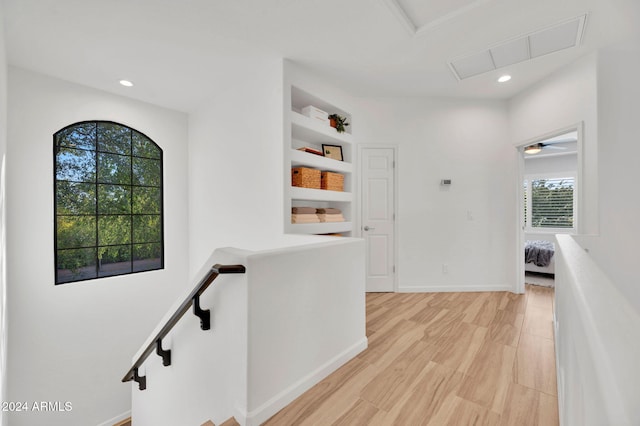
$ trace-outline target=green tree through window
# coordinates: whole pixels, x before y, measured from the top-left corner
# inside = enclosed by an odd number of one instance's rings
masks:
[[[524,196],[525,194],[524,207],[525,223],[531,228],[540,228],[573,229],[575,225],[574,216],[574,193],[575,179],[572,177],[565,177],[561,178],[549,178],[525,180],[524,185]]]
[[[93,121],[73,124],[54,134],[55,212],[55,242],[56,284],[159,269],[164,268],[163,247],[162,150],[153,141],[140,132],[120,124],[106,121]]]

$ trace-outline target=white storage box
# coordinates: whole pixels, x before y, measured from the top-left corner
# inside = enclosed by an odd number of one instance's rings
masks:
[[[303,108],[302,109],[302,114],[310,118],[319,120],[325,123],[328,123],[328,113],[316,107],[310,105]]]

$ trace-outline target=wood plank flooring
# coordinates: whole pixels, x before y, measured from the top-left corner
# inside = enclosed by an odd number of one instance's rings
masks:
[[[521,425],[558,426],[556,379],[552,320],[553,289],[527,285],[526,294],[519,295],[503,292],[469,293],[427,293],[417,294],[371,293],[367,295],[367,330],[369,348],[312,388],[267,421],[264,425],[500,425],[504,426]]]

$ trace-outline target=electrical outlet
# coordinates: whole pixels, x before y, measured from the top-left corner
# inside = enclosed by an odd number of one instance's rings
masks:
[[[442,265],[442,272],[443,274],[447,274],[449,271],[448,264],[444,263]]]

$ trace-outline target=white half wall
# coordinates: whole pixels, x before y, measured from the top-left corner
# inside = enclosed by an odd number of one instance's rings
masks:
[[[225,90],[189,116],[189,206],[190,272],[195,273],[212,250],[219,247],[229,246],[253,248],[256,242],[268,242],[280,236],[283,232],[282,207],[282,169],[283,165],[282,152],[282,83],[283,63],[281,58],[266,59],[255,59],[254,66],[229,81]]]
[[[352,238],[310,237],[287,236],[273,241],[275,245],[285,247],[253,251],[229,248],[216,249],[192,283],[194,287],[213,264],[241,264],[246,266],[246,274],[220,275],[203,294],[200,300],[202,309],[211,309],[211,330],[201,331],[198,319],[188,311],[163,341],[163,348],[172,350],[171,366],[163,367],[160,358],[153,353],[143,364],[140,373],[146,376],[147,389],[141,392],[133,381],[133,417],[135,424],[160,426],[199,425],[209,419],[218,425],[233,415],[244,426],[257,426],[366,348],[364,241]],[[136,357],[143,352],[189,293],[185,291],[142,346]]]
[[[187,285],[188,233],[187,218],[187,118],[184,114],[19,69],[10,68],[7,163],[7,222],[11,224],[7,234],[7,272],[8,296],[11,301],[9,319],[8,398],[13,401],[69,401],[73,411],[16,413],[11,414],[11,425],[96,425],[130,410],[131,386],[119,382],[130,366],[131,356],[183,287]],[[151,137],[164,151],[165,270],[155,271],[54,286],[53,151],[53,133],[69,124],[91,119],[112,120],[132,127]]]
[[[509,137],[512,144],[522,144],[536,138],[567,127],[583,123],[583,142],[582,161],[583,173],[581,185],[582,208],[579,212],[580,233],[598,233],[598,136],[596,54],[584,57],[551,75],[513,98],[509,102]]]
[[[358,142],[366,144],[394,144],[398,146],[398,252],[398,282],[400,291],[470,291],[513,290],[516,279],[516,172],[517,168],[516,153],[508,138],[507,108],[505,102],[444,99],[404,98],[361,99],[354,115],[358,122]],[[452,179],[451,186],[440,186],[441,179]]]
[[[602,270],[574,239],[567,235],[557,235],[557,247],[555,309],[555,331],[560,424],[567,426],[596,426],[605,425],[628,426],[640,424],[640,395],[637,391],[640,374],[637,364],[640,353],[640,314],[629,304],[630,300],[617,290]]]
[[[261,252],[247,258],[248,296],[247,412],[245,413],[248,426],[258,426],[325,377],[367,348],[365,309],[365,249],[363,240],[348,238],[331,238],[326,242]]]

